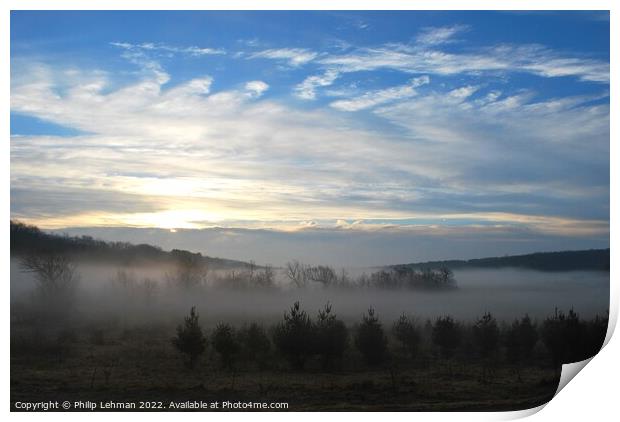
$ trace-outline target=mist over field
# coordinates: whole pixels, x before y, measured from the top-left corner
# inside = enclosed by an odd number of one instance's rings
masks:
[[[78,266],[80,278],[77,303],[79,312],[94,317],[129,317],[128,321],[142,322],[146,319],[164,322],[182,316],[192,306],[196,306],[208,326],[224,321],[241,323],[255,321],[273,323],[297,300],[309,314],[314,314],[328,302],[332,304],[337,315],[348,323],[356,323],[370,306],[375,308],[379,316],[387,322],[397,319],[403,312],[424,321],[448,314],[461,320],[474,320],[489,311],[499,319],[509,322],[528,313],[532,318],[543,319],[551,315],[556,307],[562,310],[575,309],[584,317],[606,314],[609,306],[609,273],[596,271],[547,272],[507,268],[501,269],[467,269],[453,271],[458,288],[445,291],[391,290],[372,288],[327,288],[317,285],[300,288],[291,285],[282,268],[275,270],[275,289],[236,289],[209,287],[209,279],[228,271],[218,270],[207,273],[205,289],[186,291],[170,286],[166,279],[175,269],[169,266],[129,267],[85,263]],[[119,271],[124,271],[136,280],[151,279],[158,286],[148,304],[113,285]],[[25,301],[36,287],[31,274],[22,271],[17,260],[11,260],[11,297],[14,302]],[[348,268],[347,275],[354,277],[377,270],[372,268]]]
[[[535,251],[572,250],[609,247],[609,237],[604,235],[590,236],[554,236],[511,227],[509,237],[504,230],[492,229],[469,230],[452,226],[431,229],[420,227],[403,230],[396,227],[387,227],[371,230],[355,230],[356,224],[342,227],[305,228],[294,231],[231,228],[175,229],[173,233],[169,229],[124,227],[84,227],[47,230],[51,234],[75,236],[89,235],[96,239],[156,245],[166,250],[185,249],[211,256],[282,266],[295,259],[314,265],[329,265],[335,267],[359,268],[377,265],[393,265],[416,261],[477,258],[488,256],[526,254]]]

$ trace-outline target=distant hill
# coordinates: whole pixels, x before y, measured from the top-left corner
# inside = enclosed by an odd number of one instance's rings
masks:
[[[188,256],[197,257],[204,260],[212,269],[223,269],[245,267],[251,265],[246,262],[203,256],[199,253],[193,253],[188,251],[175,249],[171,251],[165,251],[156,246],[145,244],[136,245],[125,242],[109,242],[95,239],[90,236],[69,236],[46,233],[34,226],[11,220],[10,225],[10,248],[12,257],[34,253],[61,253],[70,255],[83,260],[102,262],[110,262],[127,265],[132,264],[145,264],[155,261],[159,263],[173,263]]]
[[[447,268],[451,269],[480,268],[504,268],[508,267],[547,271],[568,271],[587,270],[610,271],[610,249],[592,249],[590,250],[534,253],[530,254],[465,260],[456,260],[434,261],[391,266],[391,268],[432,269]]]

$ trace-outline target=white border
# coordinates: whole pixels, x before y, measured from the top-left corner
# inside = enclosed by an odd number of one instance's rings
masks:
[[[2,365],[2,407],[8,414],[10,385],[9,366],[9,303],[9,227],[7,223],[10,218],[10,148],[9,144],[10,76],[10,10],[275,10],[526,10],[611,10],[611,69],[617,69],[617,42],[620,38],[616,2],[600,0],[581,1],[575,0],[504,0],[500,1],[480,0],[409,1],[399,0],[358,0],[354,2],[345,0],[264,0],[260,1],[240,0],[217,1],[167,0],[125,0],[121,1],[103,0],[80,1],[76,0],[5,0],[0,5],[0,60],[2,85],[5,95],[0,107],[0,128],[3,134],[0,166],[4,179],[2,187],[2,212],[0,230],[2,254],[1,258],[3,274],[2,287],[4,306]],[[618,273],[616,263],[619,257],[615,240],[616,226],[611,219],[611,283],[610,328],[606,346],[566,388],[546,406],[528,411],[489,413],[385,413],[387,417],[403,420],[419,419],[430,420],[502,420],[519,418],[533,414],[532,420],[560,420],[564,421],[607,420],[618,414],[617,391],[619,368],[616,356],[620,356],[620,347],[617,339],[609,340],[618,317]],[[248,416],[254,419],[269,421],[295,418],[300,421],[321,419],[326,417],[341,418],[346,416],[342,414],[297,413],[293,416],[289,413],[253,413]],[[77,413],[11,413],[10,418],[27,419],[43,416],[53,421],[82,420],[85,415]],[[618,102],[618,86],[611,83],[611,140],[617,140]],[[215,414],[193,413],[182,415],[184,419],[222,419],[241,415],[226,413]],[[96,420],[107,420],[111,417],[134,418],[132,413],[107,414],[93,413],[87,416]],[[618,169],[611,165],[610,193],[618,189]],[[384,417],[383,413],[360,413],[353,416],[362,420],[374,420]],[[168,413],[151,413],[148,419],[168,421],[172,415]],[[611,195],[610,215],[617,215],[618,209],[617,195]],[[611,142],[610,157],[617,157],[618,149],[616,143]]]

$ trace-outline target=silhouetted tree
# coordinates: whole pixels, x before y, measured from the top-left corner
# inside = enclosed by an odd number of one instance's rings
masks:
[[[272,266],[266,265],[262,271],[256,274],[253,278],[253,282],[254,286],[264,288],[272,288],[275,284],[275,274]]]
[[[241,348],[241,346],[235,332],[234,328],[228,324],[220,323],[216,327],[211,336],[211,340],[214,350],[220,355],[220,359],[223,367],[232,370]]]
[[[375,314],[375,310],[371,307],[364,316],[356,334],[355,341],[356,348],[360,351],[368,365],[375,366],[384,362],[387,356],[387,338],[384,333],[382,326]]]
[[[169,273],[167,276],[170,283],[186,289],[194,288],[205,283],[208,271],[208,267],[206,262],[200,253],[192,253],[187,251],[174,249],[170,252],[174,258],[176,264],[175,273],[171,275]]]
[[[176,337],[172,339],[172,344],[176,347],[178,351],[187,356],[187,365],[191,368],[193,368],[198,358],[205,350],[207,341],[203,334],[199,321],[199,316],[196,312],[195,307],[191,307],[190,315],[185,317],[183,326],[179,325],[177,328],[177,333]]]
[[[317,266],[315,267],[306,267],[306,274],[307,272],[306,278],[315,282],[321,283],[325,287],[332,286],[336,283],[338,278],[334,269],[328,266]]]
[[[295,369],[303,369],[305,362],[313,353],[315,345],[314,331],[314,327],[309,317],[305,311],[301,310],[299,302],[295,302],[288,312],[284,314],[284,320],[276,325],[273,335],[273,339],[274,343],[278,349]]]
[[[482,381],[486,382],[490,364],[492,359],[497,351],[499,340],[499,329],[496,321],[488,311],[473,325],[473,338],[479,354],[483,360],[482,377]]]
[[[297,287],[305,287],[307,283],[307,271],[305,266],[297,261],[287,262],[285,271],[287,276],[292,283]]]
[[[444,317],[439,317],[433,326],[432,335],[432,340],[435,345],[439,347],[441,356],[448,359],[452,358],[456,349],[459,345],[461,341],[461,335],[459,327],[449,315]]]
[[[570,309],[567,315],[556,309],[555,315],[546,319],[543,323],[542,330],[542,338],[551,355],[553,365],[556,369],[560,368],[561,364],[579,361],[588,358],[587,334],[585,325],[574,310]]]
[[[488,312],[473,325],[473,337],[479,353],[482,358],[489,358],[492,354],[496,352],[499,342],[499,330],[496,319]]]
[[[140,293],[143,300],[148,304],[150,304],[156,296],[158,290],[158,286],[157,282],[147,277],[142,279],[142,280],[138,285],[138,290]]]
[[[554,368],[558,369],[562,362],[566,353],[566,338],[564,332],[564,325],[565,315],[556,309],[553,317],[549,317],[543,321],[541,332],[542,340],[550,353],[552,362]]]
[[[580,320],[579,315],[571,308],[568,313],[565,320],[566,350],[566,358],[567,362],[575,362],[583,360],[589,357],[587,351],[586,326],[584,322]]]
[[[438,272],[440,284],[447,286],[454,285],[455,283],[453,272],[448,268],[446,267],[441,267]]]
[[[267,363],[271,347],[271,343],[264,329],[256,323],[253,323],[248,326],[243,327],[239,332],[239,337],[242,347],[244,358],[257,364],[259,369],[263,369]]]
[[[533,349],[538,339],[538,334],[535,326],[527,314],[520,320],[515,320],[507,330],[504,336],[504,342],[506,349],[506,355],[508,362],[514,365],[518,380],[521,381],[520,366],[531,359]]]
[[[393,334],[400,343],[402,348],[411,358],[415,358],[418,352],[418,348],[420,341],[420,334],[414,323],[403,313],[393,325]]]
[[[79,274],[77,273],[76,266],[67,255],[55,254],[32,254],[24,256],[20,260],[20,264],[23,271],[33,273],[37,286],[37,291],[40,297],[49,304],[60,306],[59,310],[70,305],[71,305],[79,280]]]
[[[331,306],[328,302],[322,310],[319,309],[316,326],[316,349],[322,360],[323,369],[329,369],[333,367],[335,363],[341,359],[347,345],[348,333],[347,329],[344,323],[336,318],[336,315],[331,313]]]
[[[598,315],[587,323],[585,330],[585,349],[584,351],[585,355],[584,359],[596,355],[602,347],[605,339],[608,327],[608,313],[606,316],[602,317]]]

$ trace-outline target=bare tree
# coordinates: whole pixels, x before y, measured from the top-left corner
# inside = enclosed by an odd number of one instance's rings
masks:
[[[337,281],[338,285],[341,287],[350,287],[351,285],[351,279],[349,275],[345,269],[343,268]]]
[[[255,275],[256,269],[257,268],[256,264],[254,260],[250,260],[249,262],[248,269],[248,278],[251,282],[252,281]]]
[[[290,281],[298,287],[305,287],[307,280],[307,272],[305,266],[297,260],[295,260],[286,264],[286,274]]]
[[[252,281],[256,287],[260,287],[267,288],[273,287],[275,283],[275,274],[272,265],[266,265],[263,270],[263,271],[257,274]]]
[[[146,303],[151,303],[157,294],[158,287],[157,282],[147,277],[148,278],[143,278],[142,282],[138,285],[141,292],[143,298]]]
[[[175,258],[176,264],[176,272],[172,275],[167,275],[168,280],[171,284],[180,286],[187,289],[195,288],[206,283],[206,281],[208,270],[208,265],[200,253],[193,253],[176,249],[171,252]]]
[[[25,271],[34,274],[38,290],[43,297],[50,298],[56,298],[60,296],[68,297],[73,294],[79,280],[79,275],[76,270],[76,266],[66,255],[52,254],[42,254],[38,255],[30,255],[23,257],[20,261],[21,268]]]
[[[307,268],[307,278],[315,282],[321,283],[325,287],[334,285],[338,278],[334,269],[328,266],[323,266],[319,265],[319,266]]]

